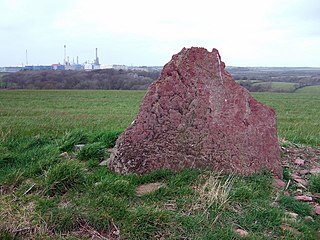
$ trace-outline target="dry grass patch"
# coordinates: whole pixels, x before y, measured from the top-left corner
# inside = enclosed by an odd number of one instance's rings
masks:
[[[25,236],[32,236],[40,234],[40,235],[46,232],[45,225],[41,226],[38,222],[35,221],[35,206],[34,202],[28,202],[18,201],[14,195],[13,197],[6,195],[0,196],[0,230],[8,232],[15,236],[21,235]]]
[[[225,179],[219,174],[209,172],[202,175],[199,180],[199,184],[194,187],[196,193],[194,199],[191,209],[192,212],[201,212],[204,214],[210,214],[210,209],[212,208],[218,213],[214,222],[216,222],[227,203],[230,197],[230,192],[234,182],[234,177],[230,176]]]

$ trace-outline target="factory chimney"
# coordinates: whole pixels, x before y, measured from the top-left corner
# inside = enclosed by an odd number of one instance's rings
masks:
[[[66,45],[64,45],[64,65],[66,66],[67,65],[66,58]]]
[[[95,65],[101,65],[99,63],[98,52],[98,48],[96,48],[96,54]]]
[[[26,48],[26,67],[28,64],[28,53]]]

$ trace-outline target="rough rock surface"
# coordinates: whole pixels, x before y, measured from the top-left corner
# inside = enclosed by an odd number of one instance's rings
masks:
[[[194,48],[185,49],[173,56],[170,62],[166,64],[158,80],[151,84],[144,98],[135,121],[125,131],[118,139],[109,160],[109,169],[124,174],[133,172],[138,173],[143,173],[158,169],[167,169],[178,170],[184,168],[204,168],[231,173],[248,174],[268,168],[281,178],[282,172],[280,160],[280,152],[277,137],[275,112],[270,108],[257,101],[243,88],[234,81],[229,73],[225,71],[225,65],[221,60],[218,50],[214,49],[210,52],[203,48]]]

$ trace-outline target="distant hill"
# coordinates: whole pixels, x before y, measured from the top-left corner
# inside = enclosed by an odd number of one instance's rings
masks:
[[[257,80],[265,82],[289,82],[296,83],[304,85],[320,85],[320,68],[296,67],[234,67],[230,66],[225,69],[231,74],[232,74],[235,80]]]

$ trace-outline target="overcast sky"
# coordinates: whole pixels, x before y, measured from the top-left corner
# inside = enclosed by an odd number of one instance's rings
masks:
[[[192,1],[184,0],[163,0],[159,1],[135,0],[56,0],[52,1],[42,0],[0,0],[0,66],[19,65],[26,63],[26,48],[28,52],[28,64],[42,64],[63,63],[64,54],[63,46],[67,44],[67,54],[72,62],[78,55],[80,63],[88,60],[92,61],[95,57],[95,50],[97,46],[100,62],[104,64],[146,65],[163,65],[170,60],[172,55],[180,51],[183,47],[200,46],[208,49],[217,48],[227,66],[299,66],[320,67],[320,0],[196,0]]]

